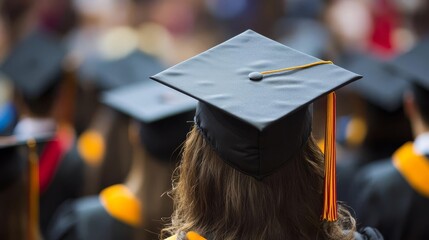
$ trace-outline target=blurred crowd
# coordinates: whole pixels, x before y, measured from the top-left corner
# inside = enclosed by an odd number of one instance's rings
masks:
[[[389,71],[389,62],[418,46],[429,35],[429,0],[175,0],[0,0],[0,239],[159,239],[159,233],[171,215],[173,206],[167,193],[171,187],[171,176],[180,158],[180,148],[191,126],[193,107],[185,106],[172,122],[170,109],[165,114],[149,108],[149,116],[138,113],[144,103],[180,101],[167,94],[161,94],[156,101],[142,96],[139,84],[148,84],[149,77],[208,49],[248,29],[252,30],[302,52],[334,63],[364,76],[362,83],[352,84],[337,92],[337,160],[338,200],[349,206],[359,225],[370,225],[379,229],[386,239],[427,239],[420,236],[429,236],[429,192],[426,186],[421,201],[425,207],[415,210],[426,214],[426,219],[403,209],[413,207],[401,201],[398,206],[390,202],[404,192],[384,193],[372,197],[382,199],[395,214],[373,217],[378,208],[370,205],[374,199],[364,199],[372,185],[363,181],[371,182],[381,169],[381,163],[391,158],[395,151],[418,136],[404,104],[409,84],[398,75]],[[313,134],[322,147],[324,134],[324,112],[313,108]],[[37,158],[35,163],[17,163],[10,160],[23,155]],[[407,231],[426,231],[425,235],[411,235]],[[26,151],[8,151],[22,144]],[[424,63],[429,69],[429,55],[423,55]],[[28,138],[34,138],[36,147],[28,143]],[[322,99],[315,102],[315,106],[325,104]],[[419,224],[408,218],[422,219]],[[413,223],[422,227],[404,227]],[[400,218],[400,225],[394,220]]]

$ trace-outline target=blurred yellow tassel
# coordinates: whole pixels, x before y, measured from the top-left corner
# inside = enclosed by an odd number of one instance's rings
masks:
[[[201,236],[197,233],[193,231],[191,231],[187,233],[186,236],[187,240],[205,240],[207,239]]]
[[[327,95],[327,112],[326,117],[325,140],[325,170],[324,193],[324,201],[322,219],[328,221],[332,222],[337,220],[337,209],[336,182],[336,141],[335,137],[336,133],[336,98],[335,91]]]
[[[91,166],[99,166],[103,159],[105,152],[105,143],[102,135],[98,132],[94,130],[86,130],[79,138],[77,144],[77,148],[80,155],[85,162],[86,163]]]

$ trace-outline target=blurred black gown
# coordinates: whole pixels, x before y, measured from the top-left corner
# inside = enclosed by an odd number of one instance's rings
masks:
[[[350,194],[352,197],[351,206],[356,212],[358,224],[377,228],[387,240],[406,239],[411,239],[415,240],[424,239],[429,239],[429,156],[424,156],[414,153],[412,143],[407,143],[397,150],[392,158],[371,164],[364,168],[357,174],[352,186],[355,191]]]
[[[68,202],[62,205],[55,215],[49,228],[47,238],[49,240],[88,240],[97,239],[110,240],[119,239],[123,240],[134,239],[134,233],[140,222],[140,201],[131,193],[127,187],[121,184],[117,184],[105,189],[97,196],[91,196]]]
[[[83,185],[84,163],[79,156],[74,144],[69,150],[62,149],[61,142],[58,138],[39,147],[39,158],[40,200],[40,228],[43,236],[46,236],[46,230],[51,219],[58,207],[67,200],[77,198],[81,196]]]

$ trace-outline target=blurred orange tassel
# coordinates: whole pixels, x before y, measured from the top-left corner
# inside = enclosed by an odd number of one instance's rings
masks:
[[[327,113],[326,117],[325,140],[325,170],[324,193],[324,201],[322,219],[328,221],[332,222],[337,220],[337,207],[336,184],[336,138],[335,140],[336,132],[336,98],[335,91],[327,95]]]
[[[28,195],[29,201],[29,206],[28,211],[29,209],[28,222],[28,240],[34,240],[38,238],[39,206],[39,168],[38,161],[39,161],[36,147],[36,143],[34,139],[27,141],[27,143],[29,150],[29,197]]]

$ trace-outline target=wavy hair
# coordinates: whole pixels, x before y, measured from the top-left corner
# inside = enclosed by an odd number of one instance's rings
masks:
[[[171,193],[174,200],[175,210],[172,216],[171,224],[162,230],[162,237],[175,234],[182,235],[183,232],[194,231],[211,240],[256,239],[354,239],[355,221],[344,207],[339,206],[339,219],[335,222],[326,222],[321,220],[323,200],[323,184],[324,178],[323,155],[317,146],[313,137],[309,138],[307,142],[299,152],[275,173],[259,181],[252,177],[244,174],[231,167],[220,158],[200,133],[195,126],[189,134],[184,147],[182,160],[173,177],[173,188]]]

